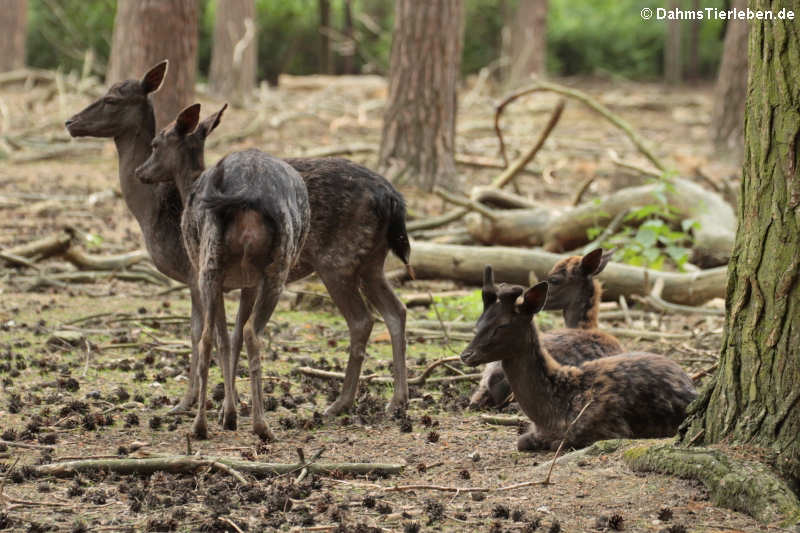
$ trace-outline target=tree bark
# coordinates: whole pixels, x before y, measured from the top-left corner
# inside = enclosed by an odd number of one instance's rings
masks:
[[[217,3],[215,19],[212,54],[209,75],[209,88],[212,93],[227,100],[235,106],[245,105],[247,97],[256,86],[257,54],[256,16],[254,0],[225,0]]]
[[[165,59],[170,61],[168,72],[163,85],[153,98],[158,128],[172,121],[181,109],[193,102],[197,60],[198,8],[196,0],[118,0],[112,40],[112,48],[107,78],[108,84],[127,79],[138,78],[155,64]]]
[[[680,83],[682,77],[681,62],[681,21],[678,19],[667,21],[667,33],[664,51],[664,70],[665,80],[668,84],[673,85]],[[678,0],[671,0],[669,7],[670,10],[676,10],[681,9],[682,3]]]
[[[320,47],[320,72],[324,74],[333,74],[333,59],[329,34],[328,32],[331,26],[330,19],[330,0],[318,0],[319,25]]]
[[[701,24],[695,21],[689,25],[688,34],[687,53],[686,78],[690,80],[696,80],[699,76],[699,45]],[[701,10],[700,0],[692,0],[690,9],[697,11]]]
[[[397,0],[394,33],[391,55],[389,91],[379,154],[379,166],[388,177],[408,182],[430,192],[437,183],[446,186],[455,176],[454,146],[457,99],[456,89],[459,75],[462,46],[462,18],[463,8],[461,0],[432,0],[425,2],[410,0]]]
[[[342,53],[343,57],[343,67],[342,72],[349,75],[356,73],[355,64],[355,60],[357,53],[357,44],[354,33],[354,26],[352,12],[352,0],[344,0],[343,5],[343,32],[348,41],[348,48]]]
[[[744,116],[748,73],[747,45],[748,25],[747,20],[727,20],[722,61],[719,70],[714,96],[711,124],[711,135],[716,148],[721,154],[735,154],[739,163],[744,147]],[[747,0],[733,0],[732,7],[736,9],[747,9]]]
[[[514,86],[534,74],[540,75],[545,72],[546,64],[547,22],[548,0],[520,0],[514,19],[511,24],[511,39],[509,83]]]
[[[800,252],[800,149],[800,86],[796,82],[796,65],[800,63],[800,41],[796,22],[776,18],[770,21],[751,21],[749,45],[749,83],[745,117],[745,157],[739,205],[739,226],[728,272],[727,315],[718,372],[712,384],[692,406],[693,413],[683,438],[697,441],[700,434],[706,443],[731,442],[763,447],[771,452],[773,462],[789,477],[800,481],[800,354]],[[782,9],[800,11],[800,2],[796,0],[759,0],[749,2],[752,10],[770,10],[776,14]]]
[[[25,45],[27,30],[27,0],[5,0],[0,11],[0,73],[24,67],[26,49]]]

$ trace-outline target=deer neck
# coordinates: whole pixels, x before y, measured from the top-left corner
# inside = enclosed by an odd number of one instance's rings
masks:
[[[501,360],[503,369],[520,408],[539,426],[547,427],[555,425],[559,419],[558,413],[566,407],[560,404],[559,397],[564,396],[558,392],[558,383],[561,379],[564,369],[539,342],[538,333],[532,322],[526,333],[526,348],[521,356]]]
[[[168,183],[156,185],[143,184],[135,176],[135,169],[145,161],[150,154],[155,128],[155,121],[152,117],[142,124],[138,129],[114,138],[118,154],[119,175],[121,191],[127,206],[137,220],[144,237],[146,247],[156,267],[164,274],[176,280],[184,282],[188,279],[189,263],[182,244],[180,225],[182,206],[174,184]]]
[[[598,315],[600,299],[602,292],[600,284],[597,280],[592,279],[590,284],[587,289],[587,293],[573,299],[574,304],[564,309],[563,314],[565,324],[567,328],[587,329],[596,329],[598,326]]]

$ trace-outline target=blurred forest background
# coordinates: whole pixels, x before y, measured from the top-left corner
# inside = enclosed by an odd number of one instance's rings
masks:
[[[394,6],[390,0],[255,0],[258,35],[258,79],[276,82],[278,73],[307,74],[388,73]],[[664,75],[667,21],[641,20],[640,9],[654,6],[649,0],[551,0],[543,3],[546,14],[546,69],[552,75],[597,75],[652,80]],[[81,69],[87,50],[92,50],[96,58],[93,68],[96,74],[104,74],[110,55],[116,0],[28,0],[29,16],[25,57],[29,66],[50,69]],[[511,41],[510,30],[517,15],[519,0],[466,0],[464,4],[465,28],[461,74],[474,74],[486,67],[499,67]],[[685,79],[714,78],[721,59],[726,24],[725,20],[706,20],[701,23],[681,24],[683,72]],[[210,67],[216,8],[223,0],[199,0],[198,71],[200,79],[207,79]],[[729,8],[730,0],[704,1],[702,7]],[[688,9],[699,2],[678,2]]]

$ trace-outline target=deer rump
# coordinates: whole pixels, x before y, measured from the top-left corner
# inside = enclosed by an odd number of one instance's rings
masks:
[[[273,178],[292,174],[291,168],[280,160],[269,157],[255,149],[229,155],[207,170],[194,182],[184,214],[183,223],[184,239],[192,257],[200,257],[204,249],[220,248],[226,250],[221,267],[226,274],[224,287],[238,288],[257,285],[266,273],[288,272],[304,241],[302,213],[308,213],[308,202],[299,180]]]

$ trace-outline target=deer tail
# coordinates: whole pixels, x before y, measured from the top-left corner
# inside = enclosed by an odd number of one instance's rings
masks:
[[[396,256],[402,260],[411,279],[415,279],[415,274],[410,262],[410,244],[406,228],[406,208],[403,199],[398,195],[393,195],[388,197],[388,210],[389,220],[387,232],[387,240],[389,247]]]

